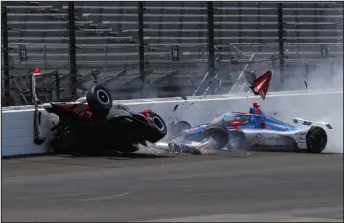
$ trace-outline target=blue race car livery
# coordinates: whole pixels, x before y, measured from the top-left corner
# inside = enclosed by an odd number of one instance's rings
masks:
[[[319,153],[323,151],[327,144],[327,134],[323,127],[312,125],[314,124],[323,125],[332,130],[331,124],[311,121],[298,118],[293,119],[295,124],[301,122],[301,125],[292,125],[268,116],[251,114],[243,112],[228,112],[216,118],[210,122],[192,127],[184,121],[180,122],[182,126],[189,127],[182,129],[179,125],[180,135],[175,137],[169,144],[170,150],[177,152],[201,152],[202,150],[211,148],[217,150],[222,149],[226,150],[249,149],[256,148],[254,149],[265,148],[263,149],[283,148],[295,150],[305,150],[314,153]]]

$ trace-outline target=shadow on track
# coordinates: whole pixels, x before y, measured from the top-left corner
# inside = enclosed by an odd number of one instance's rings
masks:
[[[174,156],[170,156],[165,154],[142,153],[140,152],[128,153],[124,153],[113,151],[100,151],[98,152],[87,153],[68,155],[72,158],[91,157],[101,157],[115,160],[132,159],[143,159],[162,158],[171,158]]]
[[[246,151],[249,152],[254,152],[275,153],[280,153],[303,154],[321,155],[325,155],[326,154],[328,155],[339,154],[337,153],[324,152],[320,153],[312,153],[308,152],[305,150],[300,150],[296,151],[289,149],[272,149],[274,150],[268,149],[264,149],[260,148],[262,149],[251,149]]]
[[[44,157],[48,156],[71,158],[103,158],[115,160],[124,160],[139,159],[143,159],[164,158],[172,158],[175,156],[163,154],[142,153],[138,152],[132,153],[123,153],[111,151],[101,151],[99,152],[92,152],[76,154],[56,154],[52,153],[38,154],[32,154],[18,155],[2,157],[2,159],[8,160],[9,159],[25,158],[34,157]]]

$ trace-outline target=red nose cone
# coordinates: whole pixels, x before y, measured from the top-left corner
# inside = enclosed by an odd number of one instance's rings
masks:
[[[152,110],[148,109],[141,112],[141,114],[142,114],[146,117],[151,117],[152,115]]]
[[[33,68],[32,74],[35,75],[40,75],[41,74],[41,70],[39,68],[35,68],[34,70]]]

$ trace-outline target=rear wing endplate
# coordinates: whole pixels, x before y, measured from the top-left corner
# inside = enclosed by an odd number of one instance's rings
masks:
[[[294,117],[293,122],[297,124],[297,123],[301,122],[303,126],[304,125],[308,125],[309,126],[313,124],[323,125],[327,127],[329,129],[333,129],[331,125],[329,123],[323,122],[313,121],[300,118],[295,118]]]

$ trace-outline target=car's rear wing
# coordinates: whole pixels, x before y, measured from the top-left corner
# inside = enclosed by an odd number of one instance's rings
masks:
[[[300,118],[293,118],[293,122],[297,124],[297,123],[302,122],[302,125],[307,125],[309,126],[313,124],[323,125],[327,127],[329,129],[333,129],[332,127],[329,123],[323,122],[313,121]]]
[[[263,100],[265,100],[266,95],[268,91],[270,83],[272,77],[272,73],[271,71],[267,71],[262,75],[257,78],[256,75],[256,74],[251,72],[246,74],[246,79],[249,84],[250,84],[250,88],[253,92],[256,95],[260,95]]]

